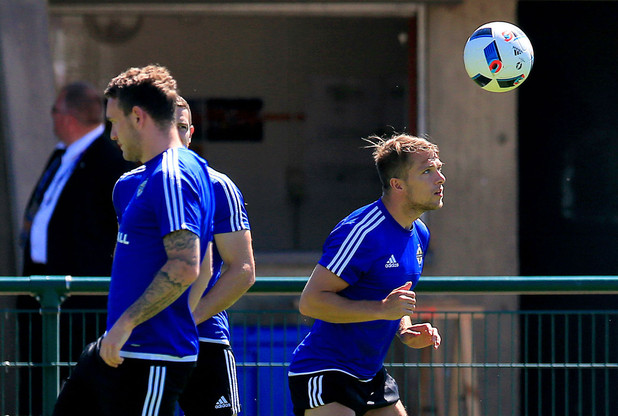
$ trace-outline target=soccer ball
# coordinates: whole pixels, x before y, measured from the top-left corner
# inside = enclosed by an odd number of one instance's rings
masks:
[[[483,25],[474,31],[466,43],[463,54],[465,69],[472,80],[483,89],[493,92],[504,92],[512,90],[521,85],[527,78],[532,68],[534,60],[533,48],[529,39],[522,30],[512,24],[504,22],[492,22]]]

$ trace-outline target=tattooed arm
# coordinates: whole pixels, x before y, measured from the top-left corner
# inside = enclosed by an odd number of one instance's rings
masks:
[[[116,367],[122,363],[123,359],[119,354],[120,350],[130,336],[134,328],[157,314],[175,301],[197,278],[200,268],[200,241],[198,236],[187,230],[179,230],[166,235],[163,239],[164,246],[168,257],[167,261],[157,273],[150,284],[139,298],[128,308],[123,313],[108,332],[101,343],[100,355],[105,362],[112,367]]]

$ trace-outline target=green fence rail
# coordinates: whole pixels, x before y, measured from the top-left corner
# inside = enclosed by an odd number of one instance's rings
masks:
[[[546,382],[561,387],[566,381],[567,385],[560,394],[570,394],[569,381],[570,374],[562,371],[572,369],[577,372],[570,384],[590,380],[599,390],[613,383],[613,375],[618,366],[608,353],[603,357],[593,354],[592,360],[570,358],[589,354],[581,343],[570,351],[564,351],[564,343],[551,346],[553,356],[543,358],[541,339],[574,336],[572,328],[593,327],[592,333],[605,338],[603,349],[610,349],[614,321],[618,320],[618,311],[518,311],[428,310],[418,312],[433,321],[438,321],[442,332],[458,333],[457,344],[449,346],[449,339],[445,337],[444,351],[456,351],[457,359],[449,359],[448,355],[428,357],[425,352],[411,352],[394,346],[387,367],[403,379],[407,387],[410,367],[418,370],[425,383],[415,383],[416,398],[429,397],[443,398],[442,402],[433,400],[419,405],[419,415],[486,415],[495,404],[479,404],[478,397],[470,394],[471,384],[479,372],[484,372],[486,380],[496,377],[498,385],[506,372],[518,373],[512,379],[521,381],[522,385],[512,386],[513,394],[519,397],[520,389],[539,388]],[[61,381],[60,368],[72,364],[60,361],[60,319],[62,302],[71,295],[106,295],[109,283],[109,277],[31,276],[31,277],[0,277],[0,296],[30,295],[40,302],[41,333],[42,411],[44,415],[51,414]],[[618,276],[499,276],[471,277],[424,277],[416,288],[417,293],[429,294],[492,295],[613,295],[618,294]],[[290,357],[286,353],[280,358],[273,358],[276,341],[272,334],[275,327],[284,333],[277,335],[293,346],[301,339],[310,324],[295,311],[281,311],[231,310],[231,322],[244,330],[242,347],[235,350],[240,368],[267,368],[271,371],[284,371]],[[303,277],[258,277],[249,294],[273,295],[300,294],[307,280]],[[265,345],[272,356],[263,361],[254,345],[262,343],[261,332],[247,334],[246,320],[270,319],[270,336]],[[496,342],[500,344],[496,351],[484,353],[486,357],[508,350],[511,355],[504,363],[499,359],[474,361],[471,350],[491,348]],[[538,407],[538,414],[544,414],[543,398],[528,404],[528,396],[524,394],[523,402],[510,408],[527,415],[529,407]],[[495,326],[502,332],[521,331],[522,337],[515,340],[494,339]],[[595,404],[597,410],[602,409],[601,414],[611,415],[609,398],[597,393],[601,403]],[[0,365],[6,369],[26,364],[7,359],[0,354]],[[574,408],[570,414],[596,414]],[[456,393],[451,387],[453,380],[459,380]],[[600,376],[587,374],[600,369]],[[461,333],[471,334],[465,340]],[[589,401],[582,399],[578,407]],[[6,393],[0,392],[3,402]],[[250,383],[248,375],[243,383]],[[263,323],[258,322],[256,327],[261,328]],[[264,396],[258,389],[255,394]]]
[[[424,293],[450,293],[483,294],[490,292],[507,295],[580,293],[591,294],[618,294],[618,276],[457,276],[423,277],[416,288]],[[44,296],[61,299],[71,294],[106,294],[109,286],[109,277],[34,276],[29,277],[0,277],[0,294],[9,295],[27,294],[43,299]],[[254,286],[250,289],[250,293],[301,293],[307,280],[305,277],[258,277]]]

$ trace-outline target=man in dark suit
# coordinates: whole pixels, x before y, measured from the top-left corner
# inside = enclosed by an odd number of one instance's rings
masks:
[[[87,83],[75,82],[64,87],[60,90],[52,110],[55,134],[59,139],[55,154],[62,153],[59,167],[49,166],[55,162],[53,154],[47,166],[56,172],[45,170],[31,197],[26,213],[24,224],[24,241],[25,245],[23,275],[109,276],[111,272],[112,256],[116,240],[117,222],[111,199],[112,190],[116,181],[122,174],[134,166],[124,160],[120,151],[105,132],[103,121],[103,100],[97,91]]]
[[[112,201],[112,192],[116,181],[125,172],[136,166],[125,161],[120,150],[105,131],[103,98],[92,85],[84,82],[74,82],[63,87],[59,92],[52,108],[54,131],[59,141],[32,194],[25,212],[22,239],[24,250],[23,275],[110,276],[117,231],[117,221]],[[104,317],[95,318],[90,315],[84,322],[78,314],[71,320],[68,313],[61,317],[61,361],[76,361],[86,339],[96,338],[102,334],[94,333],[98,321],[104,324]],[[40,317],[34,314],[22,323],[20,341],[21,360],[40,362]],[[32,392],[26,387],[20,401],[23,409],[33,414],[40,414],[40,372],[34,371],[22,378],[22,386],[32,383]],[[62,305],[62,310],[89,309],[106,309],[106,296],[77,296],[68,298]],[[41,306],[31,297],[19,297],[19,307],[36,310]]]

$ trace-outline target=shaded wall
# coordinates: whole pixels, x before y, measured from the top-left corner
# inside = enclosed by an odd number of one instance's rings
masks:
[[[9,83],[12,92],[13,125],[29,131],[9,134],[23,139],[11,143],[15,162],[12,167],[14,229],[39,170],[30,166],[41,166],[54,142],[48,108],[53,98],[53,83],[49,71],[53,64],[57,85],[83,77],[103,89],[110,78],[130,66],[157,62],[170,66],[187,97],[263,97],[264,111],[274,117],[264,124],[264,141],[255,143],[201,143],[212,165],[230,174],[245,193],[254,229],[256,249],[259,253],[295,249],[295,245],[308,252],[319,253],[325,236],[340,218],[354,208],[379,196],[379,190],[368,152],[359,138],[374,132],[381,133],[388,124],[399,130],[406,128],[406,103],[399,106],[400,94],[407,94],[407,45],[401,36],[408,28],[407,17],[374,19],[195,16],[148,17],[141,22],[135,36],[119,43],[98,42],[85,28],[81,16],[53,15],[50,21],[53,58],[51,63],[11,68],[16,78]],[[441,146],[447,178],[444,209],[425,216],[433,235],[426,275],[517,275],[517,188],[516,157],[517,141],[516,92],[495,95],[480,89],[467,78],[461,58],[464,41],[475,28],[489,20],[515,21],[515,1],[470,0],[456,4],[426,5],[422,23],[426,40],[426,133]],[[305,188],[302,206],[298,210],[290,200],[289,185],[300,178]],[[22,96],[23,88],[38,92],[34,110]],[[340,105],[332,91],[347,91],[348,105]],[[45,86],[38,88],[23,76],[34,71],[46,72],[32,77]],[[310,254],[299,274],[306,274],[316,255]],[[28,55],[46,61],[49,52]],[[35,2],[11,2],[22,7]],[[286,268],[286,274],[294,274],[293,266]],[[330,116],[330,124],[324,127],[325,116]],[[393,93],[378,97],[376,91]],[[266,258],[271,264],[282,258]],[[37,119],[35,124],[22,122]]]
[[[21,253],[17,246],[17,238],[21,224],[22,213],[29,195],[55,142],[53,138],[50,109],[53,103],[54,92],[46,1],[41,0],[3,0],[0,4],[0,187],[0,238],[0,275],[14,275],[19,272],[19,260]]]
[[[79,16],[60,16],[52,19],[52,35],[57,72],[55,77],[68,80],[83,76],[103,89],[111,77],[130,66],[140,66],[156,62],[167,66],[178,81],[181,93],[195,103],[213,99],[256,99],[262,102],[262,139],[257,141],[240,140],[218,141],[202,140],[198,131],[192,146],[200,151],[214,168],[227,173],[239,186],[244,194],[254,233],[254,245],[258,251],[301,250],[318,251],[332,227],[352,210],[379,197],[380,188],[371,158],[371,151],[363,148],[366,144],[361,138],[373,134],[381,134],[390,127],[401,131],[406,127],[407,67],[407,44],[399,39],[408,27],[407,18],[261,17],[158,15],[146,15],[133,35],[124,40],[115,42],[93,34],[88,21]],[[194,105],[193,113],[200,114],[199,106]]]
[[[428,223],[432,232],[432,263],[425,271],[429,275],[518,275],[517,242],[517,97],[518,91],[506,93],[492,93],[482,90],[468,78],[463,65],[462,55],[465,41],[478,26],[487,22],[499,20],[515,22],[516,0],[492,1],[464,1],[460,4],[428,7],[427,35],[428,43],[428,132],[440,146],[447,178],[443,210],[429,213]]]

